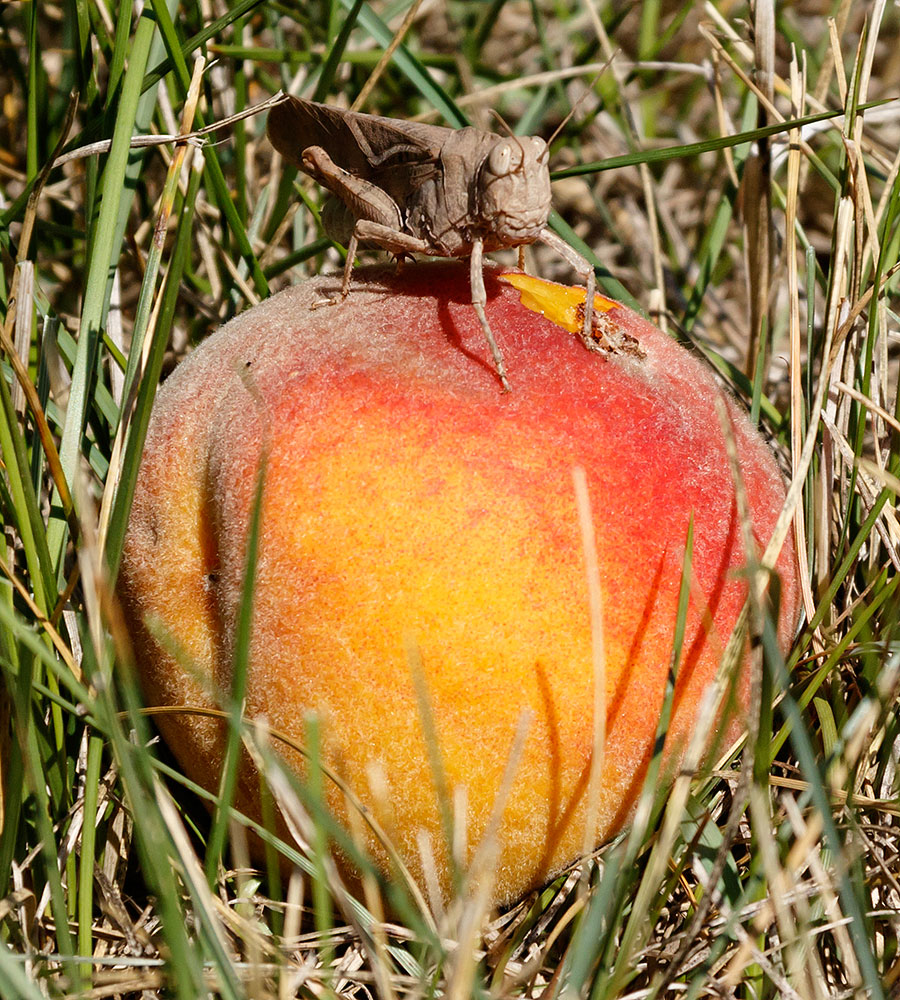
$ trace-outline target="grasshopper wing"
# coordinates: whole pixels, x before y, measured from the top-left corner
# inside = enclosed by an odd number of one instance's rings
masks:
[[[393,194],[407,192],[427,178],[438,168],[442,146],[452,129],[357,113],[294,97],[288,97],[269,111],[267,133],[272,145],[290,162],[302,170],[302,152],[310,146],[318,146],[324,149],[335,163],[356,176],[367,179]]]

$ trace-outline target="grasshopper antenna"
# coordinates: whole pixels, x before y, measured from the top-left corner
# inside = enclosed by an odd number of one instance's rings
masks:
[[[514,132],[498,111],[492,108],[491,113],[497,120],[508,136],[515,141],[520,150],[522,157],[520,165],[516,170],[517,173],[521,170],[525,159],[525,152],[519,137]]]
[[[511,127],[509,125],[499,112],[495,109],[491,109],[491,114],[498,122],[505,133],[510,137],[514,139],[517,138]]]
[[[583,93],[574,104],[566,116],[546,141],[548,147],[552,144],[571,119],[577,110],[586,98],[592,91],[597,82],[610,66],[612,62],[619,50],[617,49],[610,56],[601,68],[593,78],[588,86]]]

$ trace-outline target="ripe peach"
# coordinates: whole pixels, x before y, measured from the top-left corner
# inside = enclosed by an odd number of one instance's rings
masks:
[[[740,523],[711,374],[693,357],[632,311],[597,296],[599,328],[622,348],[610,356],[593,352],[536,308],[577,330],[577,291],[489,268],[487,315],[505,354],[513,392],[502,393],[474,312],[464,265],[431,263],[394,271],[361,269],[348,300],[317,309],[340,285],[336,278],[317,278],[283,292],[236,318],[198,348],[162,387],[151,423],[126,544],[119,589],[133,627],[149,703],[211,705],[208,687],[228,691],[255,478],[263,452],[267,454],[246,710],[302,742],[305,712],[321,719],[324,757],[387,830],[409,869],[421,876],[420,831],[429,835],[444,888],[450,866],[408,650],[417,649],[448,789],[464,787],[469,854],[488,828],[520,718],[531,718],[499,824],[494,900],[511,901],[576,858],[583,846],[593,739],[592,637],[586,568],[571,470],[586,470],[602,587],[607,728],[594,841],[601,842],[627,822],[649,762],[670,662],[688,525],[694,523],[692,589],[668,746],[682,747],[746,596]],[[765,545],[784,499],[782,479],[766,445],[732,401],[726,401],[758,541]],[[161,717],[160,729],[190,776],[214,785],[224,748],[222,725],[199,716]],[[786,640],[797,606],[793,554],[782,554],[781,636]],[[239,805],[255,812],[252,776],[244,773]],[[331,785],[329,807],[346,819],[345,797]],[[368,846],[382,864],[387,855],[374,838]]]

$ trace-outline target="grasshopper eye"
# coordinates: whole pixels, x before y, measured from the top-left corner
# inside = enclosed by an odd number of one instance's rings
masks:
[[[503,176],[509,173],[511,164],[512,152],[510,145],[505,142],[495,146],[490,152],[487,165],[490,173],[496,176]]]

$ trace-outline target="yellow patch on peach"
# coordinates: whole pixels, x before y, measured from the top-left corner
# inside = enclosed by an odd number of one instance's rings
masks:
[[[502,274],[500,279],[519,290],[522,305],[542,315],[555,324],[572,333],[580,332],[583,324],[582,318],[586,294],[585,288],[577,286],[565,286],[551,282],[520,272],[511,272]],[[598,313],[604,313],[621,305],[597,293],[594,297],[594,310]]]

